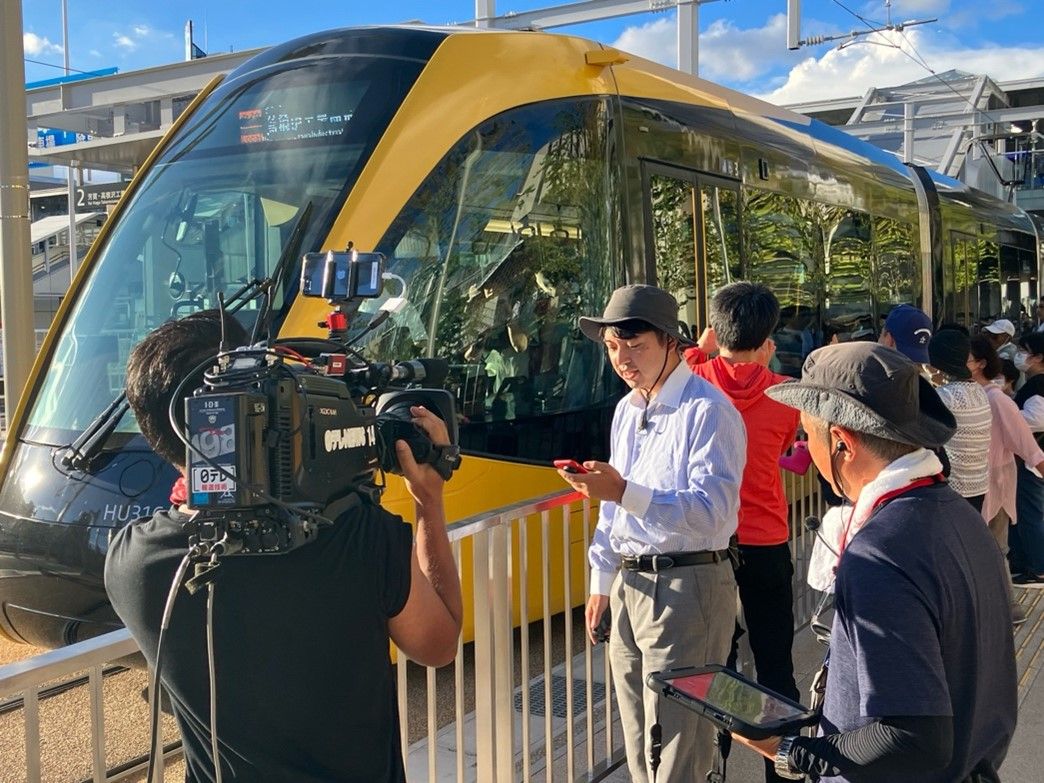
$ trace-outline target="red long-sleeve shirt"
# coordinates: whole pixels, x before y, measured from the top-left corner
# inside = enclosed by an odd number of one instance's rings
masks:
[[[727,395],[742,416],[747,432],[747,459],[741,485],[738,536],[740,544],[767,546],[787,542],[789,535],[787,499],[784,494],[778,461],[794,441],[799,419],[798,411],[775,401],[764,394],[766,388],[791,379],[756,363],[733,363],[721,357],[710,359],[697,347],[685,351],[685,360],[694,373],[709,381]]]

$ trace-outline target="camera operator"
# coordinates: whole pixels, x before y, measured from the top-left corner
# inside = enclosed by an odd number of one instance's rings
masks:
[[[430,465],[417,465],[408,446],[399,440],[396,451],[417,511],[416,543],[405,521],[365,501],[344,513],[306,546],[281,555],[225,557],[215,573],[213,625],[218,741],[222,777],[238,781],[405,781],[389,640],[413,660],[426,665],[443,665],[454,659],[461,625],[462,607],[458,577],[446,533],[442,498],[444,481]],[[165,599],[189,542],[184,526],[193,513],[181,478],[172,492],[172,508],[129,524],[115,535],[106,554],[105,583],[111,602],[154,669]],[[218,350],[222,326],[217,311],[207,311],[161,325],[132,350],[128,364],[127,397],[145,438],[157,453],[184,472],[185,451],[167,419],[171,397],[184,377]],[[183,737],[188,782],[216,780],[211,748],[205,607],[206,593],[179,592],[163,645],[162,679]],[[437,444],[449,443],[445,423],[424,408],[414,407],[413,420]],[[230,321],[232,344],[246,342],[241,327]]]
[[[1004,563],[980,515],[943,480],[939,459],[928,449],[942,446],[955,432],[955,419],[915,365],[899,353],[879,344],[851,343],[821,348],[806,359],[801,381],[771,387],[767,395],[800,411],[814,462],[839,494],[849,498],[836,568],[835,605],[820,736],[743,741],[773,760],[779,775],[799,779],[806,773],[833,780],[938,783],[995,781],[1015,728],[1017,708],[1015,663]]]

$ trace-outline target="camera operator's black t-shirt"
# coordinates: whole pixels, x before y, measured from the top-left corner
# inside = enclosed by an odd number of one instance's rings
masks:
[[[317,541],[284,555],[228,557],[222,560],[215,577],[214,619],[218,728],[224,778],[239,783],[254,781],[354,781],[369,783],[405,780],[399,737],[397,704],[389,652],[388,618],[402,611],[410,591],[412,531],[409,525],[380,508],[365,504],[343,515],[333,527],[322,530]],[[182,527],[188,516],[171,510],[129,524],[115,535],[106,558],[105,584],[113,606],[141,648],[150,666],[154,666],[163,607],[176,570],[188,546]],[[206,588],[191,596],[184,588],[178,593],[170,627],[164,638],[162,677],[183,736],[188,783],[214,780],[211,752],[205,621]]]

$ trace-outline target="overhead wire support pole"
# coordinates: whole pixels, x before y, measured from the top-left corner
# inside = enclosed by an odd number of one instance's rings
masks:
[[[3,327],[4,400],[6,417],[13,414],[33,360],[33,323],[30,245],[28,167],[25,103],[25,83],[22,13],[21,2],[1,2],[0,7],[0,317]]]
[[[78,258],[76,236],[76,182],[74,161],[69,160],[67,168],[68,210],[69,253],[69,272],[71,281],[78,268]],[[67,78],[71,74],[68,23],[68,0],[62,0],[63,54],[64,73]]]
[[[476,11],[475,26],[519,30],[543,30],[632,15],[676,9],[678,14],[678,69],[695,74],[698,63],[698,6],[719,0],[586,0],[540,9],[496,15],[494,0],[476,0]]]

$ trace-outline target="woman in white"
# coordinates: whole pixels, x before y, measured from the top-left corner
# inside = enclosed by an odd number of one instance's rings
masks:
[[[989,400],[983,387],[973,381],[969,367],[970,339],[968,335],[954,329],[942,329],[931,338],[928,349],[931,365],[938,373],[933,378],[938,395],[957,420],[957,432],[944,446],[950,465],[949,482],[952,488],[981,512],[989,484],[988,456],[991,437],[992,414]]]

